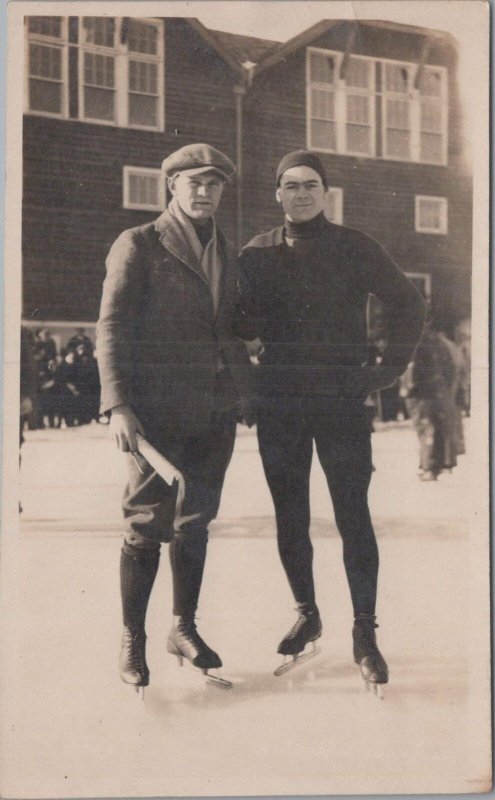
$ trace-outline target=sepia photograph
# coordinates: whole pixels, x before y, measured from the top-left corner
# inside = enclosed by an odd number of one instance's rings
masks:
[[[9,800],[52,798],[242,797],[488,793],[492,788],[489,465],[489,4],[479,0],[207,0],[14,2],[8,5],[3,341],[2,510],[0,545],[0,796]]]

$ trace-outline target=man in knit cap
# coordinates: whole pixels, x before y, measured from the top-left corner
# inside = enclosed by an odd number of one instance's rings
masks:
[[[136,687],[148,685],[149,672],[145,656],[145,614],[158,567],[161,543],[169,542],[173,584],[174,623],[168,639],[168,651],[191,662],[202,671],[221,666],[221,659],[197,634],[195,618],[206,555],[209,522],[216,516],[226,469],[232,455],[239,404],[246,396],[245,388],[249,360],[242,342],[232,333],[238,277],[236,259],[217,226],[214,217],[226,184],[236,171],[230,158],[205,143],[184,146],[164,159],[162,171],[172,198],[166,211],[153,222],[122,232],[109,252],[97,333],[98,360],[102,387],[101,411],[111,415],[109,430],[119,448],[127,453],[128,482],[122,502],[126,525],[120,568],[124,628],[120,662],[121,680]],[[138,433],[144,436],[185,478],[185,497],[180,520],[176,519],[177,483],[169,486],[139,453]]]
[[[338,528],[343,541],[343,558],[354,610],[353,649],[364,679],[374,688],[388,681],[388,668],[376,644],[375,617],[378,565],[378,550],[368,508],[367,494],[372,470],[369,420],[364,404],[369,393],[392,384],[406,368],[422,331],[424,309],[419,293],[378,243],[357,230],[330,223],[323,214],[328,181],[321,160],[313,153],[301,150],[287,154],[278,165],[276,197],[286,215],[282,226],[254,238],[244,249],[239,260],[241,296],[236,329],[251,351],[257,351],[259,365],[256,370],[257,426],[260,454],[275,507],[279,553],[297,605],[298,620],[277,648],[279,653],[297,658],[307,644],[321,637],[322,627],[315,595],[312,566],[313,551],[309,535],[309,482],[313,441],[328,482]],[[374,294],[385,304],[389,326],[388,346],[380,366],[367,366],[367,306],[369,294]]]

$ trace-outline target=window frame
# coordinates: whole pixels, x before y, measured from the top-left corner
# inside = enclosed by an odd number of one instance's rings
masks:
[[[143,167],[132,165],[124,165],[122,175],[123,199],[123,208],[129,210],[154,211],[162,212],[166,207],[166,198],[165,181],[161,168],[155,168]],[[130,183],[129,179],[131,175],[143,175],[155,175],[158,180],[159,205],[155,205],[135,203],[130,200]]]
[[[122,105],[125,107],[126,115],[126,122],[125,127],[133,129],[164,132],[164,114],[165,92],[164,70],[165,60],[165,42],[164,21],[147,17],[132,17],[132,19],[142,23],[151,24],[155,26],[158,32],[157,39],[157,55],[134,51],[126,50],[127,56],[125,63],[125,100]],[[129,121],[129,95],[131,94],[130,85],[130,60],[139,61],[149,63],[153,63],[157,65],[157,95],[145,94],[145,96],[157,97],[157,126],[150,126],[134,123],[131,125]],[[137,92],[133,92],[133,94],[144,94]]]
[[[415,232],[421,234],[444,235],[448,235],[448,198],[444,197],[427,195],[415,195]],[[435,200],[439,201],[440,209],[440,214],[441,224],[439,229],[433,228],[429,228],[420,224],[420,216],[421,212],[420,207],[422,199],[428,201]]]
[[[61,37],[55,37],[29,31],[29,21],[30,17],[49,16],[59,16],[61,15],[33,14],[24,14],[25,35],[24,39],[25,57],[24,82],[24,112],[31,115],[61,119],[68,119],[69,100],[68,96],[69,82],[68,49],[68,16],[62,16]],[[30,78],[44,80],[38,76],[31,76],[30,71],[30,44],[35,44],[61,50],[61,81],[44,79],[61,85],[61,112],[44,111],[30,108]]]
[[[153,54],[130,51],[128,47],[128,39],[122,43],[122,28],[125,17],[112,17],[115,22],[113,47],[86,41],[86,33],[83,20],[91,14],[82,14],[78,16],[78,34],[77,41],[69,43],[69,16],[62,16],[62,37],[55,37],[29,32],[29,16],[40,16],[40,14],[24,15],[25,32],[24,112],[31,115],[51,117],[90,124],[162,133],[165,129],[165,27],[164,19],[141,16],[135,16],[130,18],[139,22],[154,26],[157,31],[157,53]],[[62,113],[34,110],[29,107],[29,54],[29,43],[44,44],[51,47],[56,45],[62,52]],[[86,115],[84,100],[84,56],[87,52],[112,57],[114,61],[114,87],[108,90],[114,92],[114,119],[108,120],[94,118]],[[130,70],[130,60],[156,64],[157,84],[157,94],[133,92],[148,97],[156,97],[156,125],[131,124],[129,120]],[[77,76],[78,112],[76,117],[69,116],[69,48],[75,48],[77,52]],[[108,15],[95,15],[99,18],[108,18]]]
[[[118,19],[115,17],[114,42],[114,47],[84,42],[84,17],[79,17],[78,44],[78,92],[79,100],[78,117],[79,121],[94,124],[98,124],[109,125],[113,127],[119,126],[119,109],[118,96],[119,86],[118,63],[118,43],[120,36],[120,25]],[[91,88],[100,88],[106,91],[112,91],[114,99],[114,116],[113,120],[104,120],[87,116],[85,114],[85,88],[84,65],[86,52],[95,55],[100,55],[104,57],[112,57],[114,60],[114,84],[113,88],[105,87],[100,87],[90,84]]]
[[[340,79],[340,70],[345,52],[318,47],[307,46],[306,53],[305,87],[306,91],[306,140],[307,148],[312,151],[361,158],[374,158],[378,160],[415,164],[425,164],[437,166],[448,166],[448,120],[449,116],[448,93],[448,68],[442,65],[423,65],[422,70],[428,72],[435,71],[441,74],[441,93],[439,102],[442,118],[441,134],[442,140],[442,161],[421,160],[420,144],[421,132],[421,96],[418,88],[414,88],[414,81],[419,67],[418,63],[351,53],[350,58],[366,60],[373,63],[370,92],[360,91],[358,87],[348,87],[353,94],[365,94],[371,98],[370,121],[372,136],[371,153],[367,154],[346,150],[347,100],[348,92],[345,79]],[[335,58],[336,74],[334,82],[335,133],[336,149],[314,145],[312,141],[312,120],[316,119],[312,114],[311,88],[323,89],[325,85],[312,81],[310,67],[311,52]],[[386,154],[387,110],[387,97],[401,97],[401,95],[385,90],[385,72],[387,63],[407,67],[410,91],[403,96],[410,104],[410,158]],[[381,155],[377,155],[377,97],[381,97]],[[381,86],[378,92],[376,85],[376,74],[378,62],[382,68]]]
[[[329,186],[325,194],[326,196],[329,192],[337,198],[336,206],[337,210],[336,219],[332,220],[327,216],[324,209],[324,214],[327,220],[335,224],[342,225],[344,216],[343,213],[343,208],[344,192],[342,187],[333,186]]]

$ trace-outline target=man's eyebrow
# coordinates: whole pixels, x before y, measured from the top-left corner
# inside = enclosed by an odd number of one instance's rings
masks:
[[[299,181],[291,180],[287,181],[282,185],[287,186],[291,186],[312,185],[319,185],[319,181],[316,179],[310,179],[306,181]]]

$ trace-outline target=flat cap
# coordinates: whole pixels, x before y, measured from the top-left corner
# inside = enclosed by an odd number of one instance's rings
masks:
[[[162,162],[162,171],[167,178],[172,177],[180,172],[185,172],[190,175],[197,174],[213,170],[220,174],[225,180],[229,180],[236,172],[235,164],[223,153],[210,145],[202,143],[187,145],[172,153]]]

